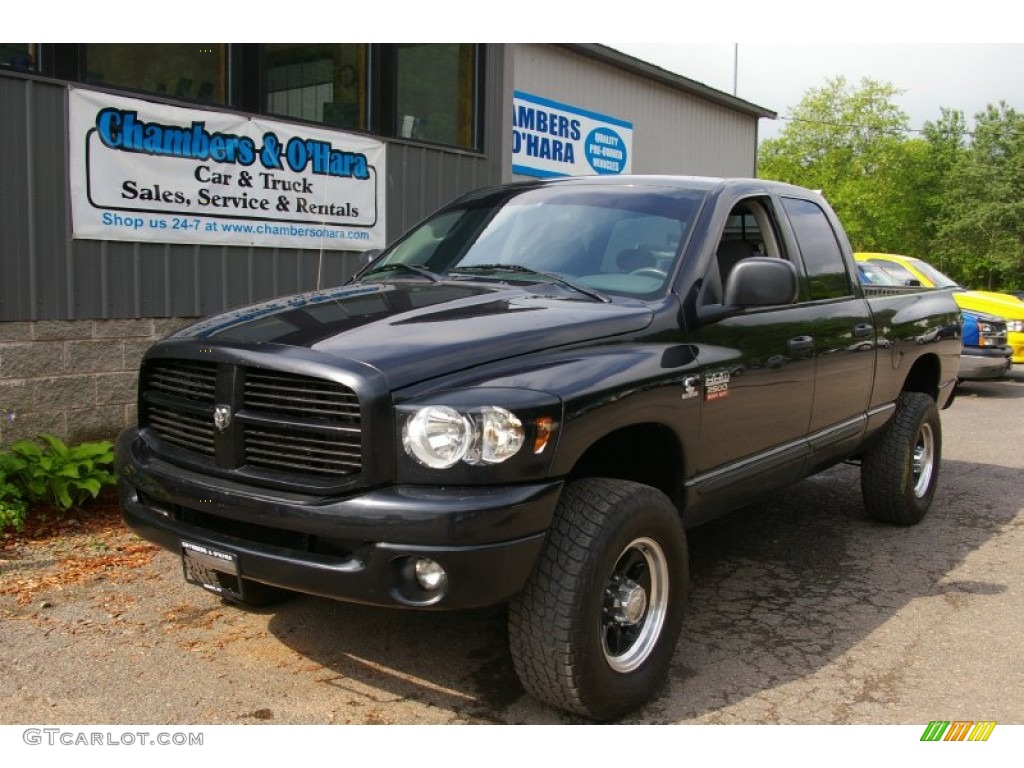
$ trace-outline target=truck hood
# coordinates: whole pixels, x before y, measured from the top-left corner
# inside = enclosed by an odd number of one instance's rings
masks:
[[[1012,320],[1024,320],[1024,303],[1012,295],[978,291],[966,290],[954,292],[954,297],[957,303],[962,309],[982,312]]]
[[[618,299],[609,303],[595,301],[553,285],[516,286],[458,282],[425,283],[396,281],[353,285],[272,300],[207,318],[174,333],[169,339],[247,346],[279,345],[304,347],[331,357],[359,361],[371,365],[385,375],[392,390],[456,371],[533,352],[641,331],[650,324],[654,312],[644,303]]]

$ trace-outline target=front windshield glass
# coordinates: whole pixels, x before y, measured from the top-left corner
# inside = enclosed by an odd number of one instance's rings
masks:
[[[678,256],[706,192],[699,190],[637,186],[557,185],[530,189],[507,189],[471,195],[417,227],[367,270],[363,279],[399,275],[391,265],[398,263],[422,267],[448,279],[553,282],[561,280],[567,284],[606,293],[650,297],[666,290]]]
[[[930,281],[938,288],[948,288],[959,287],[958,283],[947,276],[926,262],[917,259],[913,259],[909,262]]]

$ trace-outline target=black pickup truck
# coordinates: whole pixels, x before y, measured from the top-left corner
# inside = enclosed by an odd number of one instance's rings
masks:
[[[652,696],[664,680],[681,628],[688,582],[687,529],[844,460],[860,460],[864,505],[873,519],[904,525],[919,522],[932,501],[940,466],[940,410],[950,402],[961,348],[959,311],[949,293],[929,291],[874,296],[860,283],[847,239],[830,206],[815,192],[767,181],[656,177],[591,177],[509,185],[470,193],[433,215],[372,261],[346,286],[273,300],[200,321],[151,347],[139,373],[139,424],[119,439],[120,498],[126,523],[139,534],[181,555],[186,578],[232,601],[254,604],[289,590],[369,604],[425,609],[458,609],[505,603],[514,666],[528,692],[557,707],[599,720],[614,719]]]

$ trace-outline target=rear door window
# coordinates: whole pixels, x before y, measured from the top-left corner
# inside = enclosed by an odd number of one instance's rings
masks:
[[[853,292],[847,268],[837,236],[822,208],[812,201],[794,198],[783,198],[782,203],[795,233],[807,276],[811,301],[851,296]]]

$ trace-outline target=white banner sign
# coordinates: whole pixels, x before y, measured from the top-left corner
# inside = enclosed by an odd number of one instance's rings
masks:
[[[631,173],[632,123],[515,90],[513,105],[513,173],[543,177]]]
[[[360,250],[385,246],[384,212],[385,144],[353,134],[236,115],[176,107],[77,89],[70,89],[70,177],[74,237],[88,239]]]

